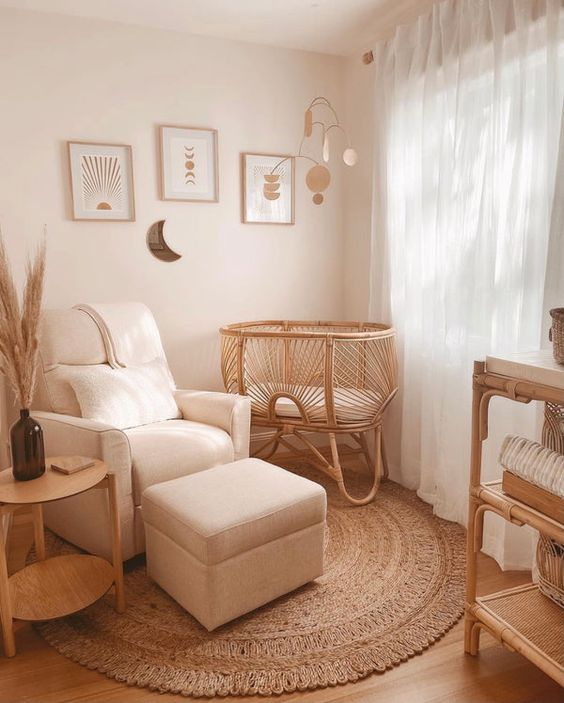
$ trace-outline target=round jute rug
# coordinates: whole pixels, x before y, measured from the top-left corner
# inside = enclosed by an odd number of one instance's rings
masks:
[[[141,559],[126,572],[127,611],[121,616],[115,613],[111,594],[76,615],[36,626],[43,637],[59,652],[81,664],[127,684],[191,696],[277,694],[353,682],[374,672],[382,672],[421,652],[443,635],[462,615],[465,560],[464,532],[458,525],[435,518],[430,507],[418,499],[415,494],[389,481],[383,483],[372,505],[353,508],[340,497],[334,482],[307,468],[299,472],[323,483],[328,493],[329,505],[325,576],[209,634],[148,577]],[[48,541],[51,553],[74,549],[53,536]]]

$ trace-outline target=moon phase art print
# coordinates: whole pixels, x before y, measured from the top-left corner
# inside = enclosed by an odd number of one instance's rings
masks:
[[[169,247],[164,237],[164,228],[165,220],[160,220],[151,225],[147,233],[147,245],[152,254],[158,259],[165,262],[170,262],[178,260],[181,256]]]
[[[218,202],[217,130],[212,129],[170,126],[159,127],[161,154],[161,199],[166,200]]]

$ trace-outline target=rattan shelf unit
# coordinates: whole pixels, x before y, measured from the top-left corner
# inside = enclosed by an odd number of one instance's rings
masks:
[[[501,481],[481,483],[482,446],[488,435],[488,413],[490,400],[495,396],[526,404],[532,400],[545,402],[545,427],[543,433],[543,442],[558,451],[562,442],[559,423],[553,421],[564,405],[564,366],[558,366],[548,351],[497,358],[489,357],[485,362],[475,362],[473,380],[472,434],[468,527],[465,629],[465,651],[475,656],[479,648],[479,635],[483,628],[509,649],[520,653],[562,686],[564,686],[564,610],[543,595],[535,584],[531,584],[477,598],[477,556],[482,547],[484,516],[488,510],[519,526],[528,525],[564,544],[564,525],[502,492]]]

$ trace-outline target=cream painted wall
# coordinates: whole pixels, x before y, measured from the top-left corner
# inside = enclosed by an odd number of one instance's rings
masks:
[[[345,317],[352,319],[369,319],[369,307],[372,203],[373,175],[374,91],[374,67],[364,65],[357,54],[345,59],[345,122],[352,143],[359,153],[359,160],[354,169],[350,169],[344,184],[345,189],[344,266],[343,272]]]
[[[344,255],[343,270],[345,318],[362,319],[393,324],[390,311],[390,303],[385,284],[378,278],[379,270],[377,266],[372,274],[370,266],[372,258],[382,255],[383,241],[378,239],[378,230],[382,215],[372,203],[377,184],[374,169],[375,146],[373,137],[376,130],[375,95],[376,87],[374,65],[363,65],[358,55],[346,58],[345,71],[345,86],[346,123],[351,135],[351,141],[356,147],[360,156],[358,164],[345,181],[345,202]],[[399,479],[398,434],[402,419],[398,415],[398,404],[393,402],[386,414],[384,430],[391,475],[394,480]],[[373,245],[372,240],[373,222],[376,230]],[[373,305],[368,304],[372,297]]]
[[[0,9],[0,155],[0,223],[14,264],[21,277],[25,257],[48,224],[48,267],[45,301],[47,307],[70,306],[78,302],[142,300],[155,314],[178,386],[220,388],[218,327],[226,322],[265,318],[340,318],[345,313],[343,270],[344,193],[340,166],[333,169],[334,179],[323,206],[316,208],[303,184],[304,166],[298,165],[296,184],[296,226],[241,225],[240,220],[240,151],[286,153],[297,149],[303,124],[303,108],[314,95],[326,95],[340,109],[344,105],[343,58],[226,41],[106,22]],[[65,140],[129,143],[133,146],[136,210],[136,223],[73,222],[71,218]],[[157,125],[162,123],[214,127],[219,129],[220,204],[162,202],[158,196]],[[171,246],[184,255],[177,263],[165,264],[153,259],[144,242],[150,223],[166,217],[166,236]]]

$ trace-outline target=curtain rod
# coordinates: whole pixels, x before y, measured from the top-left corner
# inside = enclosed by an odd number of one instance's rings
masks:
[[[369,52],[364,53],[362,57],[362,60],[363,64],[368,65],[374,62],[374,56],[372,51],[367,51]]]

